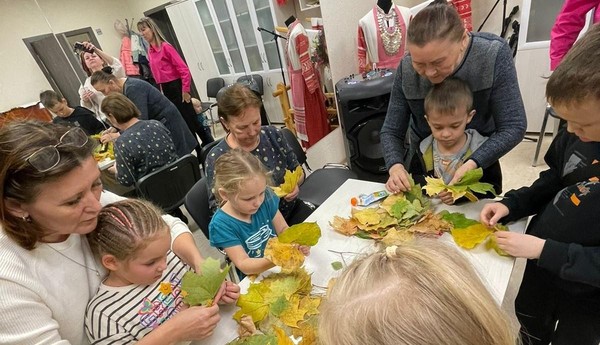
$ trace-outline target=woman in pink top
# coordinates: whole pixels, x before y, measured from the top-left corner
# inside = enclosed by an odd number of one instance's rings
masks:
[[[600,23],[600,0],[566,0],[556,20],[551,32],[550,52],[551,70],[553,70],[557,67],[576,40],[579,34],[585,25],[586,19],[586,15],[590,10],[595,9],[593,19],[593,23]]]
[[[209,128],[202,125],[196,118],[196,114],[191,101],[190,89],[191,87],[191,75],[188,67],[173,46],[166,41],[163,34],[152,19],[145,17],[138,21],[137,27],[143,37],[150,45],[148,53],[150,67],[156,81],[159,85],[163,93],[170,101],[174,103],[182,115],[192,133],[197,133],[201,140],[203,146],[214,141]]]

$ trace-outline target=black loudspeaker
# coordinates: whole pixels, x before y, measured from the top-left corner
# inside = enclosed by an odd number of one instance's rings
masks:
[[[341,124],[344,135],[344,141],[350,169],[356,173],[360,179],[386,183],[388,176],[387,169],[385,165],[380,138],[380,131],[386,115],[395,72],[389,69],[381,70],[374,70],[365,74],[348,76],[336,83],[336,89],[337,101]]]

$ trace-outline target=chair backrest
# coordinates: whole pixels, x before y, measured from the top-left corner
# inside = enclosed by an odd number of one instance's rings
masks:
[[[250,75],[245,75],[238,78],[237,81],[239,83],[243,83],[247,85],[252,90],[256,92],[261,96],[264,95],[263,80],[262,76],[258,74],[254,74]]]
[[[208,155],[211,149],[218,144],[224,139],[221,139],[223,138],[217,139],[210,143],[202,147],[201,150],[199,160],[203,170],[206,172],[205,162]]]
[[[184,205],[190,215],[199,227],[208,240],[209,236],[208,226],[210,221],[210,212],[208,186],[206,178],[204,176],[194,184],[185,197]]]
[[[215,78],[208,79],[206,83],[207,91],[207,96],[209,97],[216,98],[218,91],[222,89],[225,85],[225,82],[223,78],[219,77],[215,77]]]
[[[169,164],[139,179],[136,183],[136,188],[141,196],[159,206],[167,213],[181,206],[187,193],[197,181],[201,178],[198,160],[195,156],[188,154]]]
[[[307,162],[307,158],[305,153],[300,144],[296,136],[290,130],[286,128],[282,128],[281,130],[285,139],[286,140],[299,161],[300,165],[306,165],[306,167],[310,169]]]

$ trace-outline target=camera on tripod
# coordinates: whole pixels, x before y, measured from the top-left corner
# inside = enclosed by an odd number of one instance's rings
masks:
[[[81,52],[94,53],[94,49],[86,49],[86,47],[82,44],[84,43],[79,42],[75,42],[74,44],[74,48],[75,52]]]

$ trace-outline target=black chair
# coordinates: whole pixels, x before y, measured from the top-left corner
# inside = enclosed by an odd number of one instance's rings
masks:
[[[238,78],[237,82],[247,85],[263,102],[264,89],[263,84],[263,79],[261,75],[255,74],[250,75],[245,75]],[[261,105],[261,125],[270,125],[270,121],[266,112],[264,105]]]
[[[184,204],[186,209],[207,239],[209,239],[209,225],[211,217],[208,188],[206,177],[203,177],[195,183],[193,187],[188,192],[185,198]],[[237,279],[235,275],[235,268],[228,257],[226,255],[224,251],[219,248],[218,249],[225,257],[226,264],[231,264],[232,268],[230,270],[230,279],[235,282]]]
[[[206,177],[206,169],[205,162],[208,155],[211,149],[223,140],[222,137],[221,139],[217,139],[214,141],[202,147],[201,150],[199,160],[202,167],[202,172]]]
[[[206,84],[208,101],[206,102],[201,102],[202,109],[201,114],[205,114],[208,110],[209,114],[210,122],[212,126],[213,135],[215,131],[215,122],[212,114],[212,110],[217,104],[216,100],[217,94],[225,85],[224,79],[220,77],[216,77],[207,80]],[[213,97],[214,101],[209,100]]]
[[[198,160],[195,156],[189,154],[180,158],[174,162],[164,166],[157,170],[139,179],[136,183],[136,188],[140,196],[154,203],[168,213],[178,209],[184,202],[185,197],[188,192],[201,177]]]
[[[308,173],[300,189],[298,197],[302,200],[310,203],[318,207],[336,190],[348,179],[358,179],[357,174],[350,170],[346,165],[342,164],[328,163],[323,168],[312,171],[307,162],[306,155],[295,135],[287,128],[280,129],[286,140],[292,149],[301,165]]]

